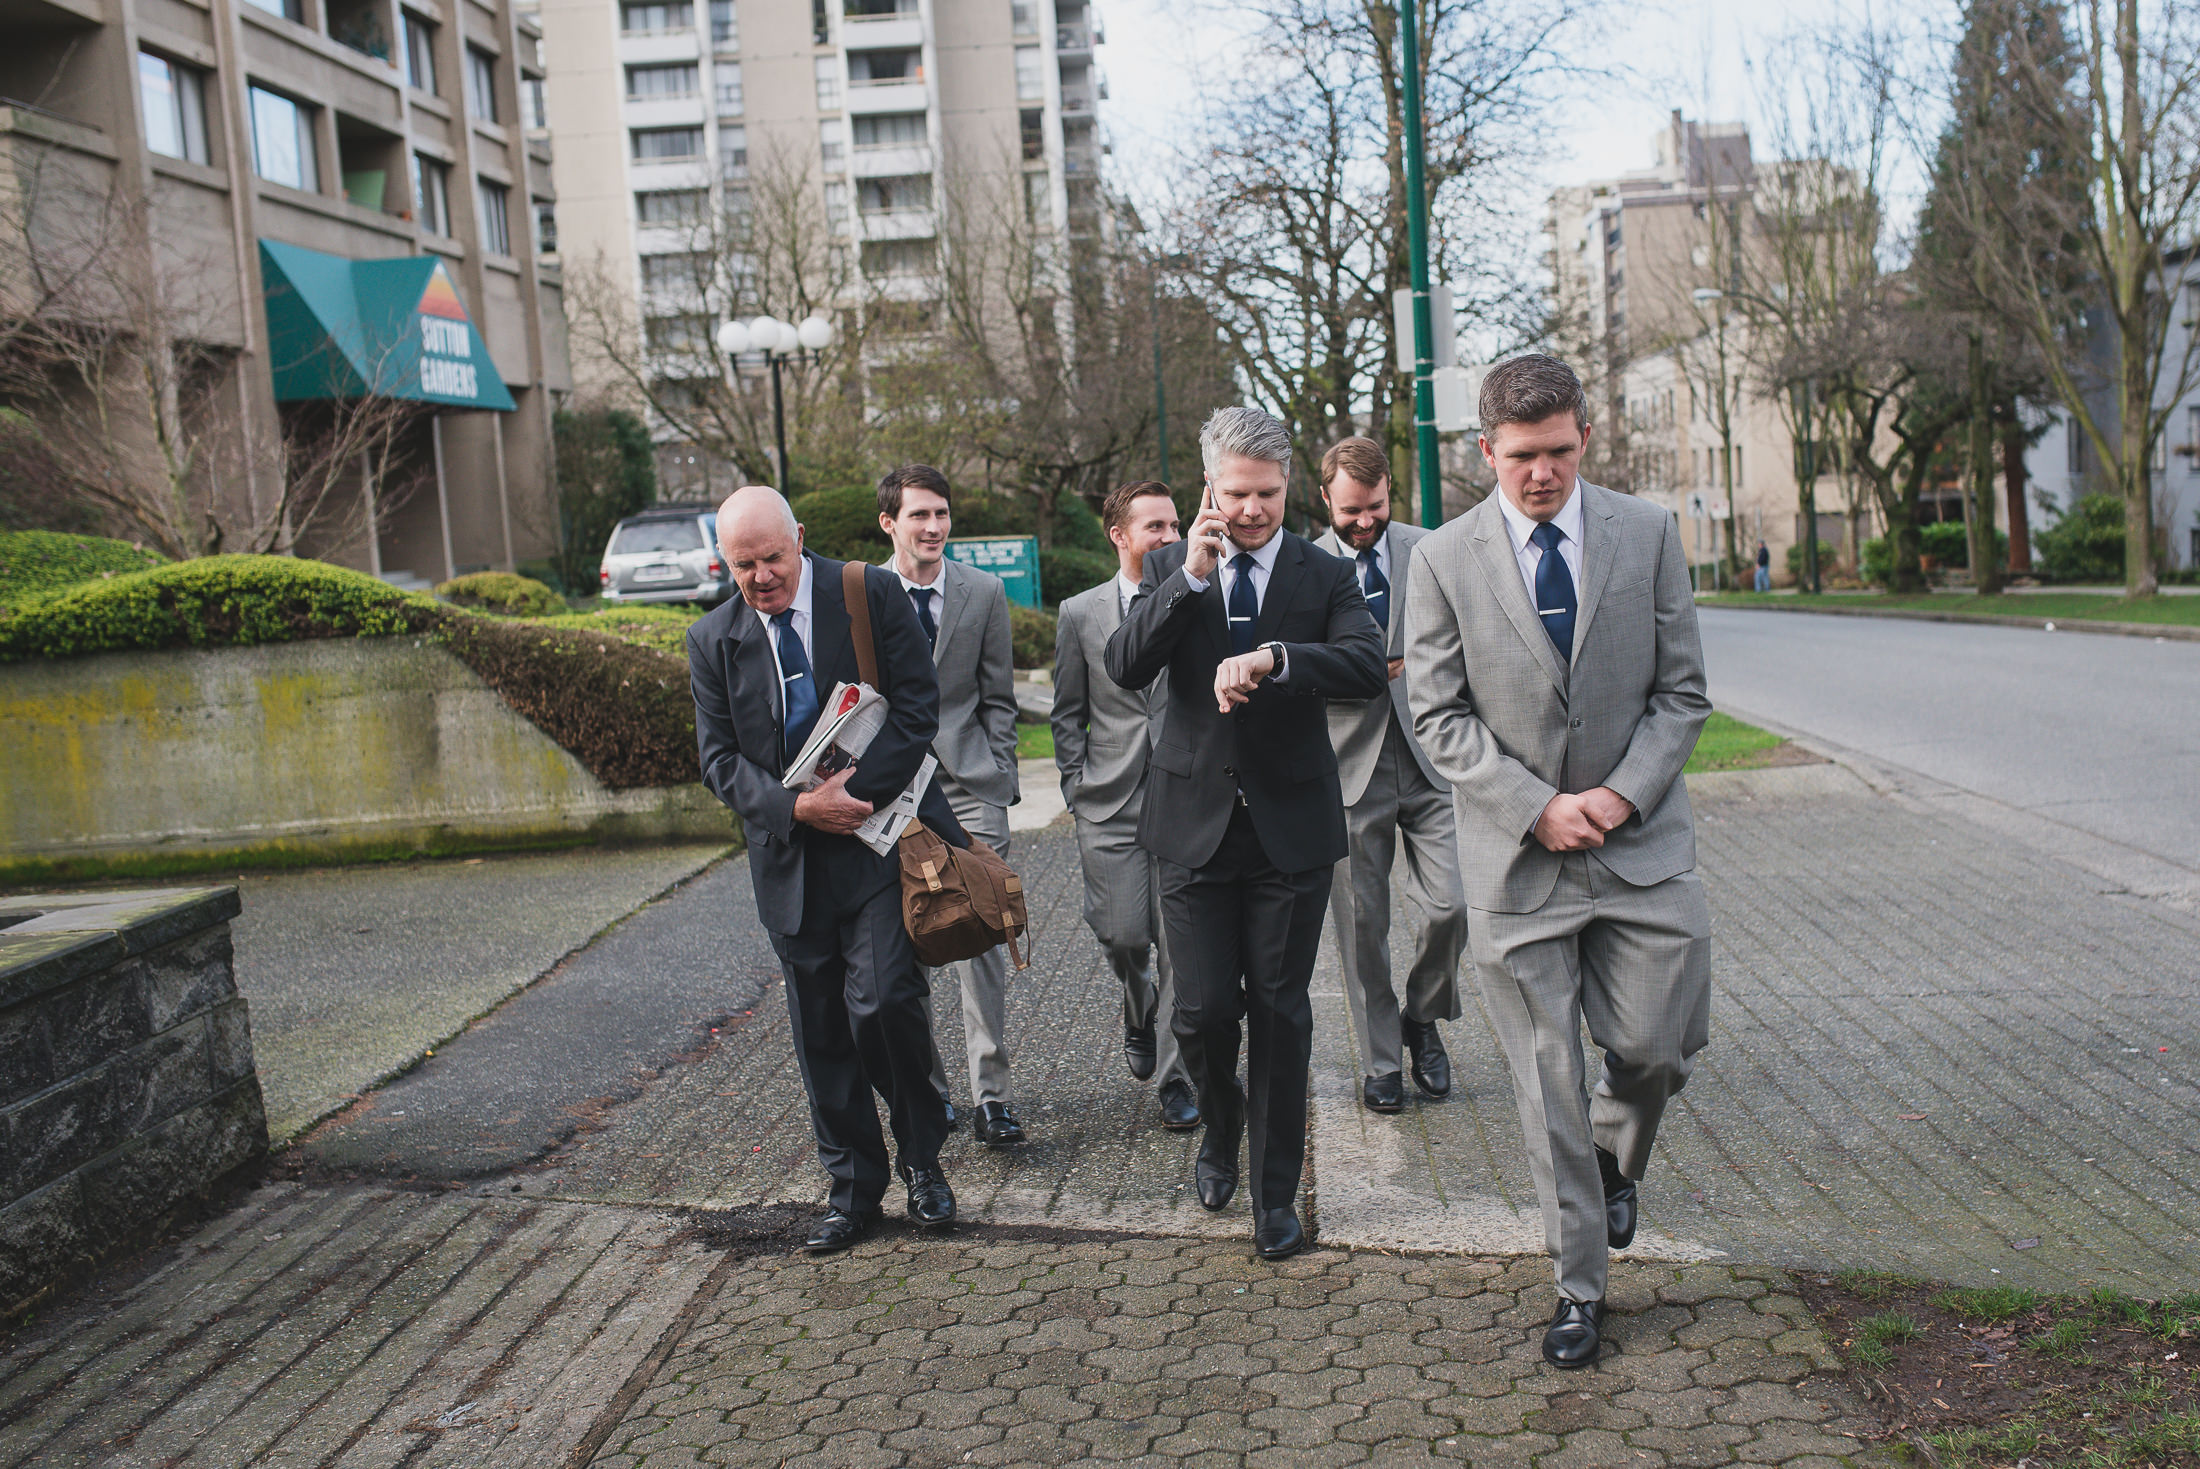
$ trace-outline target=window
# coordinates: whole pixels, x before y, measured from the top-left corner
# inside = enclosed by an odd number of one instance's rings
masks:
[[[621,29],[628,33],[647,33],[687,29],[693,25],[692,5],[686,0],[645,0],[645,3],[629,3],[621,6]]]
[[[2193,473],[2200,474],[2200,405],[2188,406],[2187,413],[2188,419],[2187,446],[2190,451],[2189,468]]]
[[[496,102],[496,56],[470,44],[467,48],[467,105],[470,115],[479,119],[494,122],[499,120]]]
[[[738,63],[721,61],[713,66],[713,76],[717,111],[721,115],[740,115],[744,109],[742,72]]]
[[[746,178],[748,170],[748,153],[745,128],[737,125],[722,125],[719,130],[720,177],[727,179]]]
[[[523,79],[521,89],[523,112],[526,127],[532,130],[548,129],[546,103],[546,85],[544,79]]]
[[[1045,96],[1043,57],[1040,48],[1033,46],[1020,46],[1015,49],[1015,71],[1018,100],[1023,101],[1042,101]]]
[[[933,243],[927,239],[866,242],[862,248],[862,269],[867,276],[912,276],[925,274],[930,268],[933,260]]]
[[[839,172],[843,168],[845,153],[843,123],[836,119],[824,119],[819,123],[821,161],[827,172]]]
[[[926,118],[924,113],[862,115],[853,119],[853,145],[857,149],[916,146],[927,142]]]
[[[277,93],[253,85],[249,92],[253,132],[255,169],[259,176],[272,182],[307,191],[319,190],[318,163],[314,137],[314,110]]]
[[[931,203],[931,176],[926,174],[862,180],[858,186],[858,208],[865,215],[920,211],[929,208]]]
[[[482,246],[487,253],[505,256],[512,255],[511,248],[508,209],[509,190],[506,186],[486,179],[477,179],[477,195],[479,203]]]
[[[1050,175],[1044,169],[1025,174],[1027,222],[1050,223],[1052,218]]]
[[[2183,323],[2188,329],[2200,325],[2200,281],[2188,282],[2185,288],[2186,296],[2186,309]]]
[[[198,72],[150,52],[139,53],[138,70],[147,146],[155,153],[203,164],[209,161],[204,115],[203,79]]]
[[[534,205],[534,222],[537,250],[539,255],[550,256],[557,253],[557,234],[554,203],[547,201],[537,201]]]
[[[1043,108],[1023,109],[1019,115],[1022,156],[1025,161],[1036,161],[1044,156]]]
[[[2074,476],[2085,472],[2086,446],[2083,431],[2075,421],[2066,419],[2064,423],[2066,446],[2066,471]]]
[[[833,56],[818,56],[814,62],[816,105],[820,111],[837,111],[841,105],[841,87],[838,58]]]
[[[413,181],[418,225],[429,233],[447,237],[452,233],[448,192],[449,169],[446,164],[415,152],[413,160]]]
[[[436,73],[433,48],[436,25],[406,10],[401,16],[405,37],[406,75],[408,85],[431,94],[436,93]]]
[[[701,527],[701,516],[675,520],[652,520],[625,524],[618,528],[609,554],[621,555],[677,553],[704,548],[705,542]]]
[[[825,208],[828,227],[833,233],[846,234],[850,223],[848,184],[842,181],[827,181],[824,187]]]
[[[694,95],[697,89],[698,68],[694,62],[664,65],[632,66],[627,67],[627,97],[631,100],[639,100],[686,97]]]
[[[1036,0],[1011,0],[1011,10],[1013,34],[1017,37],[1036,36],[1038,32]]]
[[[707,350],[711,337],[709,318],[694,314],[649,317],[645,321],[645,338],[650,349],[661,351],[684,351]]]
[[[737,50],[739,46],[736,15],[733,0],[710,0],[709,9],[712,44],[719,49]]]
[[[913,49],[855,51],[849,55],[850,77],[856,83],[894,83],[923,81],[921,52]]]
[[[701,127],[638,129],[633,132],[633,159],[639,162],[689,159],[701,156],[704,150],[704,133]]]
[[[685,225],[701,222],[707,212],[708,193],[701,189],[685,189],[641,192],[635,195],[637,222],[642,225]]]
[[[640,259],[642,285],[647,290],[658,292],[698,291],[708,278],[708,256],[693,253],[643,255]]]
[[[2166,473],[2168,466],[2168,442],[2165,434],[2157,433],[2153,440],[2149,455],[2150,468],[2155,475]]]
[[[302,0],[247,0],[248,3],[266,12],[300,23],[304,21]]]

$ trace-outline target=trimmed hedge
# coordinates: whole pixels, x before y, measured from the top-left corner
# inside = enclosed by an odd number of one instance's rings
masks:
[[[530,623],[550,628],[603,634],[623,641],[678,655],[684,660],[686,632],[703,613],[701,609],[682,604],[645,604],[527,619]]]
[[[46,595],[89,582],[145,570],[164,563],[160,555],[124,541],[43,531],[0,532],[0,608],[17,606]]]
[[[1039,556],[1042,601],[1050,605],[1058,605],[1061,601],[1103,583],[1119,572],[1119,562],[1112,553],[1104,556],[1093,552],[1057,546],[1040,551]]]
[[[791,508],[804,529],[805,548],[832,559],[879,563],[891,549],[891,542],[879,526],[876,490],[859,486],[815,491],[792,500]]]
[[[456,605],[505,617],[539,617],[557,615],[569,610],[561,597],[549,586],[539,581],[509,573],[492,571],[466,575],[435,586],[435,595]]]
[[[1012,637],[1012,662],[1016,669],[1051,668],[1056,648],[1056,617],[1051,613],[1025,608],[1011,601],[1009,608]]]

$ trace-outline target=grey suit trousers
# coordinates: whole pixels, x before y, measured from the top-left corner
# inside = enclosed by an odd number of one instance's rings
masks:
[[[1157,1029],[1156,1086],[1175,1079],[1191,1084],[1171,1022],[1175,998],[1174,978],[1160,921],[1159,859],[1137,842],[1139,802],[1135,799],[1105,821],[1075,820],[1085,891],[1084,918],[1105,951],[1122,990],[1125,1027]]]
[[[1010,1061],[1005,1045],[1005,1013],[1007,978],[1006,947],[996,947],[970,960],[931,971],[935,995],[941,991],[940,977],[951,970],[956,974],[964,1025],[973,1102],[1006,1101]],[[985,842],[1004,859],[1009,855],[1011,837],[1005,808],[980,801],[942,773],[938,778],[958,820],[971,837]],[[934,1043],[933,1083],[943,1099],[950,1096],[944,1068]]]
[[[1331,891],[1332,924],[1338,939],[1346,995],[1365,1077],[1402,1070],[1401,1012],[1417,1021],[1456,1020],[1462,1013],[1456,976],[1467,939],[1468,916],[1460,882],[1456,823],[1450,791],[1429,783],[1393,717],[1362,799],[1346,810],[1348,853],[1337,865]],[[1391,978],[1391,875],[1402,837],[1407,869],[1398,889],[1409,902],[1414,948],[1402,1005]]]
[[[1471,942],[1481,990],[1508,1060],[1560,1294],[1573,1300],[1601,1300],[1606,1293],[1608,1249],[1601,1177],[1594,1147],[1612,1152],[1629,1179],[1643,1176],[1666,1101],[1682,1089],[1708,1036],[1710,984],[1708,909],[1699,879],[1692,871],[1643,888],[1614,877],[1591,853],[1565,854],[1554,891],[1531,913],[1471,912]],[[1593,1096],[1587,1090],[1580,1035],[1583,1021],[1605,1056]]]

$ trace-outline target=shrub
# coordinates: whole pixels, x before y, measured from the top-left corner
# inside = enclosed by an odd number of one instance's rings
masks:
[[[702,614],[701,609],[683,604],[667,605],[628,605],[585,613],[563,612],[553,616],[528,619],[531,623],[549,628],[598,633],[685,657],[686,632]]]
[[[2100,581],[2121,582],[2125,574],[2125,513],[2122,501],[2113,495],[2098,494],[2085,496],[2051,526],[2033,533],[2034,563],[2050,580],[2070,582]]]
[[[810,492],[792,501],[792,510],[803,527],[805,548],[832,559],[879,563],[891,548],[891,541],[879,527],[876,490],[863,485]]]
[[[1037,531],[1034,507],[1030,501],[1016,496],[971,494],[956,497],[953,509],[953,534],[960,536],[1002,536],[1035,535]]]
[[[1874,537],[1864,541],[1861,548],[1861,570],[1865,581],[1884,586],[1893,578],[1893,552],[1885,537]]]
[[[1012,665],[1018,669],[1037,669],[1052,667],[1056,641],[1056,618],[1052,614],[1023,607],[1012,602],[1009,607],[1012,633]]]
[[[1053,521],[1053,542],[1056,547],[1101,554],[1113,561],[1114,550],[1097,513],[1079,497],[1066,496],[1057,501]]]
[[[14,606],[88,581],[108,579],[162,564],[162,556],[124,541],[43,531],[0,532],[0,607]]]
[[[432,626],[439,608],[429,599],[399,591],[366,574],[315,561],[273,556],[226,555],[164,565],[50,595],[0,618],[0,660],[75,657],[109,651],[187,646],[247,645],[331,637],[389,635]]]
[[[564,592],[578,595],[596,592],[601,557],[617,521],[650,505],[657,497],[656,461],[647,428],[631,412],[612,410],[561,411],[552,416],[562,545],[553,560],[556,579]]]
[[[1952,568],[1969,566],[1968,527],[1962,521],[1944,521],[1925,525],[1920,528],[1922,554],[1933,558],[1939,566]],[[2008,558],[2008,536],[1998,528],[1994,532],[1998,565],[2006,567]]]
[[[1100,584],[1118,573],[1118,562],[1114,556],[1055,546],[1039,553],[1042,601],[1057,606],[1062,600]]]
[[[434,587],[437,596],[456,605],[508,617],[538,617],[554,615],[568,610],[565,603],[551,587],[526,577],[502,572],[482,572],[460,577]]]

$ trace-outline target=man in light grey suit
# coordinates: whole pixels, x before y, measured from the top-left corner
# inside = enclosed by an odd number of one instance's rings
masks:
[[[1136,840],[1154,734],[1167,700],[1167,672],[1141,690],[1123,690],[1105,672],[1105,648],[1139,590],[1146,553],[1179,540],[1179,516],[1166,484],[1138,480],[1113,489],[1102,506],[1103,525],[1118,554],[1118,576],[1064,601],[1059,608],[1052,726],[1065,803],[1074,814],[1085,886],[1085,919],[1106,952],[1123,993],[1124,1057],[1131,1075],[1142,1081],[1160,1075],[1158,1093],[1163,1127],[1188,1131],[1201,1121],[1191,1079],[1169,1020],[1174,1010],[1173,975],[1159,923],[1159,860]]]
[[[1315,544],[1355,564],[1355,575],[1385,638],[1390,683],[1385,697],[1328,703],[1328,726],[1337,757],[1348,828],[1348,853],[1336,869],[1330,898],[1348,1005],[1360,1049],[1363,1105],[1377,1113],[1398,1113],[1404,1106],[1402,1051],[1411,1050],[1413,1081],[1424,1095],[1439,1100],[1450,1095],[1451,1066],[1436,1022],[1461,1015],[1456,976],[1467,938],[1467,914],[1459,879],[1456,829],[1449,790],[1413,738],[1404,678],[1405,600],[1412,549],[1429,531],[1390,520],[1391,482],[1386,454],[1374,440],[1353,436],[1329,448],[1321,464],[1321,489],[1333,528]],[[1413,953],[1402,1002],[1392,980],[1390,945],[1392,872],[1402,836],[1406,862],[1401,888],[1414,926]]]
[[[928,465],[906,465],[886,472],[878,486],[880,524],[896,546],[890,568],[898,575],[933,646],[940,694],[939,726],[932,751],[939,761],[938,779],[964,829],[1006,859],[1011,843],[1005,808],[1019,801],[1011,629],[1004,583],[998,577],[947,558],[943,552],[951,529],[950,488],[944,475]],[[977,1139],[991,1146],[1020,1144],[1027,1135],[1008,1105],[1009,1054],[1005,1045],[1006,954],[997,947],[958,967]],[[936,1059],[934,1081],[952,1114],[943,1064]]]
[[[1581,481],[1576,470],[1590,434],[1580,382],[1562,362],[1534,353],[1493,367],[1480,390],[1481,450],[1496,473],[1500,492],[1423,540],[1413,555],[1406,674],[1416,733],[1434,765],[1454,786],[1473,955],[1485,1001],[1508,1058],[1561,1296],[1542,1349],[1555,1367],[1585,1367],[1597,1358],[1609,1252],[1633,1240],[1637,1192],[1666,1102],[1683,1086],[1709,1033],[1709,913],[1695,867],[1692,817],[1681,773],[1710,709],[1693,599],[1675,521],[1664,509]],[[1583,1020],[1605,1057],[1592,1097],[1587,1094],[1579,1034]]]

